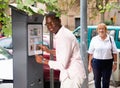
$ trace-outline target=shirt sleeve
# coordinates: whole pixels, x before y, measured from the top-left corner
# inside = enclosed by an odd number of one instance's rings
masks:
[[[68,74],[67,69],[66,71],[62,63],[58,62],[59,61],[54,61],[50,60],[48,64],[49,64],[50,68],[55,69],[53,70],[58,69],[59,69],[61,74],[60,75],[60,81],[64,81],[68,76]]]
[[[50,68],[55,69],[61,70],[60,71],[61,74],[60,75],[60,80],[63,81],[64,80],[69,76],[68,73],[67,69],[70,63],[71,58],[73,50],[72,51],[73,45],[74,42],[70,42],[72,41],[76,41],[72,38],[73,39],[69,38],[71,39],[63,38],[65,39],[62,39],[56,42],[57,45],[56,48],[57,49],[59,50],[56,50],[56,61],[51,61],[50,59],[49,64]],[[64,41],[66,42],[63,42]]]
[[[89,54],[93,54],[94,50],[94,40],[93,37],[90,43],[90,45],[88,51]]]
[[[114,54],[117,54],[117,48],[113,37],[111,35],[112,45],[112,50]]]

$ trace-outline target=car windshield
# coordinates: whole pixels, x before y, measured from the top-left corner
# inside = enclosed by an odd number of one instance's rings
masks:
[[[0,60],[11,59],[12,59],[12,55],[6,50],[4,48],[0,47]]]
[[[4,38],[0,39],[0,46],[4,47],[2,48],[12,49],[12,38],[10,37],[6,37],[8,38]]]
[[[120,32],[119,30],[118,39],[120,42]]]
[[[115,30],[109,30],[108,32],[111,37],[112,35],[113,39],[115,36]]]

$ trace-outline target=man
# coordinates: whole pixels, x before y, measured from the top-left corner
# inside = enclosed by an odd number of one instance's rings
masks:
[[[59,17],[56,17],[56,14],[53,12],[52,12],[46,15],[46,25],[49,31],[55,34],[56,46],[56,52],[55,50],[51,50],[44,46],[40,45],[39,45],[42,50],[52,54],[56,56],[56,61],[43,59],[44,58],[40,55],[36,55],[36,61],[39,63],[41,63],[49,65],[50,68],[55,69],[56,69],[60,70],[60,74],[61,88],[81,88],[81,86],[86,76],[84,67],[83,62],[80,56],[80,50],[79,45],[75,37],[70,30],[69,30],[63,26],[61,25],[61,21]]]

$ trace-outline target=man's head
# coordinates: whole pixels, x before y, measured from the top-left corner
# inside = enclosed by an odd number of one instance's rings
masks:
[[[56,34],[61,27],[61,22],[60,18],[55,15],[57,14],[53,12],[49,12],[51,13],[46,14],[46,25],[49,31]]]

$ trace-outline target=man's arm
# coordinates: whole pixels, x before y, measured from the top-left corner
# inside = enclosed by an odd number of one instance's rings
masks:
[[[39,45],[40,49],[42,49],[42,50],[55,56],[56,56],[56,50],[52,49],[51,51],[47,46],[41,45]]]

